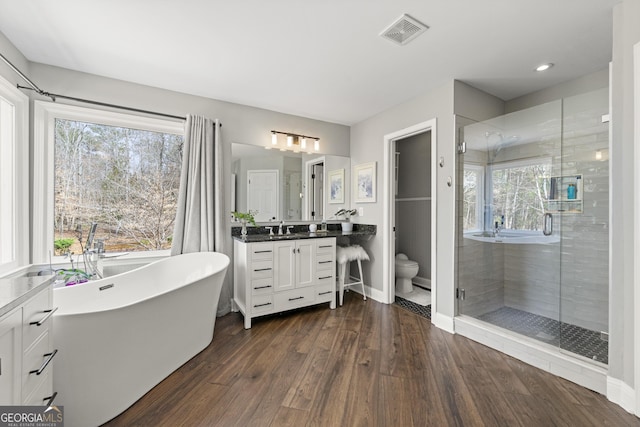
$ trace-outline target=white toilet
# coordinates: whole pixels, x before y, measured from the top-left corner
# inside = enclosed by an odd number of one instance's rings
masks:
[[[409,259],[404,253],[398,253],[395,258],[396,292],[405,294],[413,291],[412,279],[417,275],[419,268],[418,262]]]

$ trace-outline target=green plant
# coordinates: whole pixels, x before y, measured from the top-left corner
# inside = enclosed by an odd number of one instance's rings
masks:
[[[257,211],[242,212],[234,211],[233,210],[232,214],[235,219],[238,220],[247,222],[254,226],[256,226],[255,218],[254,217],[257,213]]]
[[[343,217],[348,221],[349,221],[351,216],[355,216],[357,214],[357,210],[355,209],[341,209],[335,213],[336,218],[337,217]]]
[[[62,239],[57,239],[54,241],[54,245],[55,249],[59,253],[63,253],[68,249],[69,249],[76,239],[72,238],[60,238]]]

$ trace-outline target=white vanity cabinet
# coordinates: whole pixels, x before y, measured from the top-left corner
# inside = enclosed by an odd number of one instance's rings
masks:
[[[332,237],[258,242],[245,242],[234,239],[234,303],[244,316],[246,329],[251,328],[251,318],[316,304],[328,302],[331,309],[335,309],[335,259],[336,239]]]
[[[0,318],[0,405],[45,405],[51,403],[53,396],[52,387],[52,360],[57,352],[53,350],[52,335],[52,288],[48,286],[23,304],[15,308]]]

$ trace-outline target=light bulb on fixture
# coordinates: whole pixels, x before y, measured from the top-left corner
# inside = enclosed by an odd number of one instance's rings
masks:
[[[271,144],[275,146],[278,143],[277,134],[276,132],[272,132],[271,143]]]
[[[292,147],[293,145],[293,136],[289,135],[287,135],[287,147]]]
[[[602,151],[600,150],[596,150],[595,157],[596,160],[602,160]]]
[[[300,146],[302,150],[305,150],[306,148],[306,137],[302,136],[304,137],[301,137],[300,142]]]
[[[315,151],[319,151],[319,139],[315,139],[314,144],[314,149]]]

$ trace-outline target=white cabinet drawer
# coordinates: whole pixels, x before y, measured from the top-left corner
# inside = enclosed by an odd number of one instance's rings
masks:
[[[315,298],[315,303],[326,302],[330,302],[334,296],[336,290],[335,287],[335,282],[331,280],[331,283],[321,285],[317,285],[315,288],[316,293]]]
[[[48,369],[41,374],[39,379],[40,381],[33,392],[24,400],[24,405],[41,406],[47,404],[53,393],[52,392],[53,385],[52,378],[53,376],[51,371]]]
[[[250,251],[251,251],[250,255],[251,261],[268,260],[273,260],[273,243],[252,243]]]
[[[23,310],[23,349],[28,349],[39,336],[45,331],[49,329],[52,322],[51,308],[52,300],[52,288],[40,292],[25,304]]]
[[[318,243],[317,244],[317,253],[320,254],[324,253],[335,254],[335,240],[333,239],[319,239]]]
[[[25,397],[29,396],[40,384],[43,379],[45,374],[49,374],[52,370],[54,361],[52,356],[54,352],[51,348],[50,333],[47,331],[40,336],[29,350],[24,354],[22,394]],[[47,360],[50,362],[44,366]],[[40,374],[36,373],[40,370]]]
[[[251,307],[251,312],[254,314],[270,312],[274,309],[273,295],[263,295],[257,296],[252,298]]]
[[[267,294],[273,292],[273,277],[268,277],[270,278],[258,279],[251,281],[252,294],[255,295]]]
[[[275,299],[275,307],[276,311],[282,311],[309,305],[315,300],[315,287],[306,287],[297,289],[289,291],[276,293],[274,297]]]
[[[269,260],[263,261],[256,261],[251,264],[251,277],[252,281],[256,279],[269,278],[273,277],[273,261]]]
[[[335,287],[335,274],[332,272],[326,271],[324,272],[317,272],[316,282],[316,286],[326,286],[330,285]]]
[[[316,270],[320,271],[324,271],[326,270],[331,271],[335,271],[335,259],[333,254],[326,253],[328,254],[318,254],[316,258],[317,258],[316,265]]]

